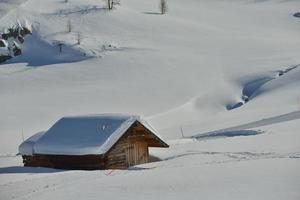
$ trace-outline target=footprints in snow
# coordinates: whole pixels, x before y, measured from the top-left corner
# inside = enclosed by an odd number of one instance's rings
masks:
[[[98,12],[102,10],[107,10],[107,8],[94,5],[87,5],[89,6],[76,7],[69,9],[63,9],[58,11],[53,15],[57,15],[61,17],[66,17],[72,15],[76,16],[77,15],[85,15],[94,13]]]
[[[221,156],[221,158],[215,159],[214,158],[212,162],[207,162],[204,164],[218,164],[230,162],[248,161],[250,160],[267,159],[282,158],[299,159],[300,157],[300,152],[287,153],[283,154],[276,153],[272,152],[225,152],[216,152],[196,151],[187,151],[186,153],[180,154],[163,159],[166,160],[171,160],[183,157],[196,155],[201,156]]]

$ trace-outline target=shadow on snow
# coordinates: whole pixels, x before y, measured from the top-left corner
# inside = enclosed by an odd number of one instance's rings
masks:
[[[56,173],[66,171],[64,170],[54,169],[50,168],[38,167],[31,167],[15,166],[12,166],[8,167],[4,167],[0,168],[0,174],[11,174],[28,173]]]
[[[260,134],[264,133],[262,131],[250,130],[235,130],[231,131],[225,131],[215,132],[203,134],[201,134],[193,137],[199,140],[207,139],[211,139],[227,137],[245,136],[251,136]]]
[[[262,133],[264,132],[252,130],[248,130],[246,129],[251,129],[263,126],[280,123],[284,122],[289,121],[300,119],[300,111],[295,111],[286,114],[280,115],[273,117],[267,118],[237,126],[232,127],[209,132],[200,134],[195,134],[197,135],[192,136],[192,138],[201,139],[213,138],[220,137],[229,137],[242,136],[246,136],[257,135]]]

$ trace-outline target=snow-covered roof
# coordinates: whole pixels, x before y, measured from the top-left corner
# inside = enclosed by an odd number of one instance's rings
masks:
[[[23,155],[42,154],[69,155],[103,154],[106,153],[131,126],[136,121],[138,121],[157,136],[157,134],[150,125],[139,116],[118,114],[104,114],[100,115],[66,117],[65,117],[56,122],[46,133],[39,133],[31,137],[22,143],[19,147],[19,153]]]
[[[33,153],[34,143],[35,145],[36,141],[40,139],[40,137],[44,135],[45,133],[45,131],[41,132],[39,132],[35,134],[22,143],[19,147],[19,153],[23,155],[32,155]]]

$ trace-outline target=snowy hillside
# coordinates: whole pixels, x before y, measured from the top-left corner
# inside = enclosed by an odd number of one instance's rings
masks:
[[[297,14],[300,10],[300,0],[168,0],[168,14],[159,15],[158,1],[140,0],[124,0],[111,11],[107,10],[105,1],[93,0],[71,0],[67,3],[62,0],[0,0],[0,30],[10,27],[18,21],[31,23],[33,32],[27,37],[22,45],[22,55],[15,57],[0,65],[0,199],[99,199],[156,199],[222,199],[300,199],[300,175],[300,138],[299,134],[300,124],[300,19]],[[100,171],[64,171],[42,168],[23,168],[20,156],[15,156],[23,137],[27,138],[38,132],[47,130],[62,116],[108,113],[142,114],[170,145],[170,149],[151,149],[151,154],[162,161],[134,167],[130,170]]]

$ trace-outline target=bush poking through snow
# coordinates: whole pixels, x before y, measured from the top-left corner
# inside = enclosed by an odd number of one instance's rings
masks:
[[[107,0],[107,5],[109,10],[110,10],[114,7],[113,6],[112,0]]]
[[[114,5],[119,5],[120,4],[120,0],[107,0],[107,6],[109,10],[112,10],[114,7]]]
[[[116,45],[110,44],[103,44],[102,47],[102,51],[109,51],[118,50],[119,49]]]
[[[160,8],[161,14],[165,14],[167,11],[167,5],[166,0],[160,0]]]

